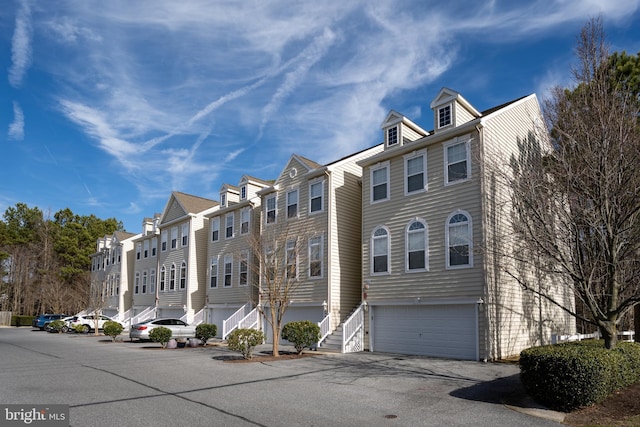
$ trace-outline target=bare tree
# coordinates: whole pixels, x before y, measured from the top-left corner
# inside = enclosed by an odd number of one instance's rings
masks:
[[[554,88],[552,98],[545,103],[545,114],[551,134],[551,144],[547,146],[533,135],[519,143],[520,155],[511,159],[511,173],[507,175],[512,192],[514,235],[522,250],[514,255],[515,266],[537,264],[535,269],[550,277],[554,286],[543,288],[535,287],[515,269],[508,273],[519,280],[523,287],[558,305],[577,318],[596,326],[603,336],[606,348],[614,348],[617,343],[619,321],[640,301],[640,169],[640,135],[638,99],[622,85],[617,83],[611,68],[601,18],[590,20],[581,31],[576,51],[578,62],[573,72],[577,85],[573,90]],[[557,286],[570,286],[577,299],[577,306],[585,307],[582,313],[557,297]]]
[[[302,278],[308,276],[301,269],[301,265],[305,265],[307,243],[306,234],[285,224],[273,224],[265,226],[261,233],[257,233],[248,239],[252,261],[240,259],[240,263],[247,262],[247,267],[260,280],[254,285],[258,287],[259,301],[258,306],[262,315],[271,328],[273,336],[272,350],[275,357],[279,356],[279,343],[285,314],[302,282]]]

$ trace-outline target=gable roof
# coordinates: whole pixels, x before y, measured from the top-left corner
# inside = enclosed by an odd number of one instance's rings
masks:
[[[467,109],[471,113],[476,117],[481,116],[481,113],[477,110],[458,92],[448,88],[443,87],[438,94],[430,104],[430,108],[433,109],[441,105],[443,105],[455,100]]]
[[[189,214],[197,214],[220,205],[218,202],[213,200],[176,191],[173,190],[162,213],[161,224],[165,224]]]

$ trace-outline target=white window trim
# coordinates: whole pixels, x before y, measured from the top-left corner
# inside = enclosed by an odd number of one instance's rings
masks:
[[[453,103],[449,103],[449,104],[442,105],[438,107],[437,106],[436,115],[436,122],[438,129],[441,129],[449,127],[453,125],[454,119],[454,108]],[[440,125],[440,112],[447,107],[449,107],[449,123],[443,126]]]
[[[228,288],[232,287],[233,281],[233,256],[229,255],[225,255],[223,259],[223,287]],[[231,264],[229,285],[226,284],[226,275],[227,277],[226,266],[227,264]]]
[[[385,138],[386,146],[388,147],[392,147],[400,145],[400,127],[399,125],[395,125],[387,128],[385,132]],[[391,144],[389,140],[389,134],[391,130],[392,130],[395,129],[396,133],[396,141],[395,143]]]
[[[188,281],[187,283],[188,275],[188,267],[187,263],[183,260],[180,265],[180,270],[178,276],[178,290],[186,290],[188,287]],[[184,287],[183,284],[183,280],[184,282]]]
[[[278,201],[277,199],[277,195],[273,194],[275,195],[270,195],[265,197],[265,214],[264,212],[265,217],[264,221],[267,226],[274,224],[277,224],[278,220],[277,205]],[[274,218],[273,222],[268,222],[268,214],[270,211],[268,206],[271,199],[274,199]]]
[[[134,294],[136,295],[140,294],[140,290],[141,278],[140,272],[136,271],[138,272],[135,272],[134,285]]]
[[[462,139],[458,139],[451,141],[443,145],[444,171],[444,186],[454,185],[465,182],[469,181],[471,178],[471,167],[470,138]],[[448,174],[448,165],[449,167],[447,151],[449,147],[454,146],[460,144],[465,144],[466,154],[467,172],[467,176],[465,179],[461,179],[454,181],[450,182]]]
[[[167,230],[163,230],[161,233],[161,250],[162,252],[166,252],[167,251],[169,247],[168,240],[168,232]]]
[[[149,292],[148,286],[149,284],[149,279],[148,270],[143,270],[142,274],[141,289],[141,294],[145,294]]]
[[[159,283],[159,292],[166,292],[167,290],[167,271],[166,266],[162,265],[160,270]]]
[[[240,211],[240,234],[243,235],[249,234],[251,229],[251,212],[250,208],[246,207]],[[247,231],[243,232],[242,228],[243,222],[243,216],[246,212],[247,218]]]
[[[217,217],[212,218],[211,223],[211,231],[210,229],[211,242],[216,242],[220,241],[220,216],[215,216]],[[218,238],[214,240],[214,231],[218,231],[217,237]]]
[[[316,235],[318,236],[313,236],[309,239],[308,244],[308,255],[307,255],[309,263],[308,274],[309,279],[315,280],[324,278],[324,235]],[[311,276],[311,270],[312,272],[311,265],[312,260],[311,257],[311,239],[320,239],[319,245],[320,263],[320,275],[316,276]]]
[[[243,249],[240,253],[238,264],[238,285],[243,287],[248,286],[250,277],[249,270],[249,251]],[[241,281],[241,277],[243,272],[242,269],[243,261],[244,261],[246,269],[244,272],[246,274],[246,278],[247,282],[243,284]]]
[[[176,278],[178,275],[177,269],[175,263],[172,263],[169,269],[168,290],[168,291],[173,292],[175,292],[177,287],[176,284]]]
[[[450,214],[446,219],[445,228],[445,249],[446,269],[449,270],[463,269],[472,268],[474,264],[473,253],[473,224],[471,215],[467,211],[458,209]],[[449,249],[450,235],[450,227],[449,222],[456,214],[464,214],[467,218],[468,231],[469,257],[469,263],[464,265],[450,265],[450,253]]]
[[[175,226],[170,228],[170,232],[169,249],[177,249],[178,247],[178,228],[179,227]],[[175,240],[175,244],[174,246],[174,242]]]
[[[208,288],[211,289],[216,289],[218,288],[219,276],[219,258],[217,255],[216,257],[212,257],[210,260],[209,275],[209,281]],[[212,273],[214,264],[216,268],[216,272],[215,276],[216,280],[216,285],[214,286],[211,285],[211,278],[213,277]]]
[[[149,280],[149,293],[151,294],[155,294],[157,281],[156,271],[155,267],[150,269]]]
[[[235,212],[230,212],[225,215],[225,240],[234,238],[235,236]],[[228,222],[228,218],[231,218],[231,236],[227,236]]]
[[[370,258],[369,262],[370,266],[370,274],[373,276],[382,276],[391,274],[391,235],[388,227],[382,225],[374,227],[371,233],[370,238],[370,247],[369,252]],[[374,236],[375,232],[380,229],[386,230],[387,236],[387,271],[381,272],[374,272]]]
[[[299,261],[299,244],[298,240],[288,240],[285,244],[285,275],[288,280],[294,280],[300,278]],[[288,277],[289,265],[295,265],[295,276],[291,277]],[[290,244],[292,244],[292,249],[294,258],[293,263],[289,263],[290,258],[289,257]]]
[[[188,223],[186,223],[181,225],[181,247],[187,247],[189,243],[189,232],[190,228]]]
[[[408,222],[405,228],[405,272],[409,273],[424,272],[429,271],[429,247],[428,226],[426,221],[421,218],[415,217]],[[409,269],[409,227],[415,222],[420,222],[424,227],[425,262],[425,268],[417,269]]]
[[[299,188],[295,187],[297,188],[292,188],[286,191],[285,198],[286,208],[285,213],[286,211],[286,219],[291,220],[298,219],[300,212],[300,193]],[[289,195],[293,193],[297,194],[296,195],[296,204],[295,202],[296,210],[296,215],[289,217],[289,206],[293,206],[293,204],[289,204]]]
[[[421,150],[419,151],[410,153],[404,156],[404,192],[405,196],[410,195],[417,194],[428,191],[427,159],[427,154],[426,150]],[[422,156],[423,162],[423,187],[419,190],[409,192],[408,183],[408,161]]]
[[[309,208],[308,209],[308,215],[315,215],[324,212],[325,199],[324,195],[325,189],[325,179],[316,179],[309,182],[309,186],[308,193],[309,197],[308,204]],[[311,211],[312,203],[312,199],[311,187],[320,183],[321,190],[320,195],[320,209],[316,211]]]
[[[384,202],[390,200],[390,161],[386,161],[379,164],[375,165],[370,168],[370,184],[369,188],[370,194],[370,203],[372,204]],[[377,200],[374,200],[374,191],[373,178],[374,172],[384,168],[386,168],[386,198],[381,199]]]

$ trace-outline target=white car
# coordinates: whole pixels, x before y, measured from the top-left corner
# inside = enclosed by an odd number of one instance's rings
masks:
[[[149,332],[155,328],[161,326],[170,329],[172,332],[172,338],[177,338],[181,339],[188,338],[195,338],[196,330],[196,325],[189,325],[180,319],[170,318],[159,318],[157,319],[152,319],[132,326],[129,335],[131,340],[135,339],[144,340],[150,340]]]
[[[96,319],[95,315],[86,315],[84,316],[74,316],[72,320],[69,323],[69,329],[77,330],[78,326],[82,326],[81,332],[86,333],[95,329]],[[114,321],[114,320],[101,314],[98,318],[98,329],[101,330],[104,328],[104,324],[108,321]]]

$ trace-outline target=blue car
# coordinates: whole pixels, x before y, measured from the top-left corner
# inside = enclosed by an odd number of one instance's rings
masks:
[[[52,321],[64,318],[67,315],[63,314],[42,314],[35,318],[32,322],[32,327],[37,329],[44,330],[47,324]]]

